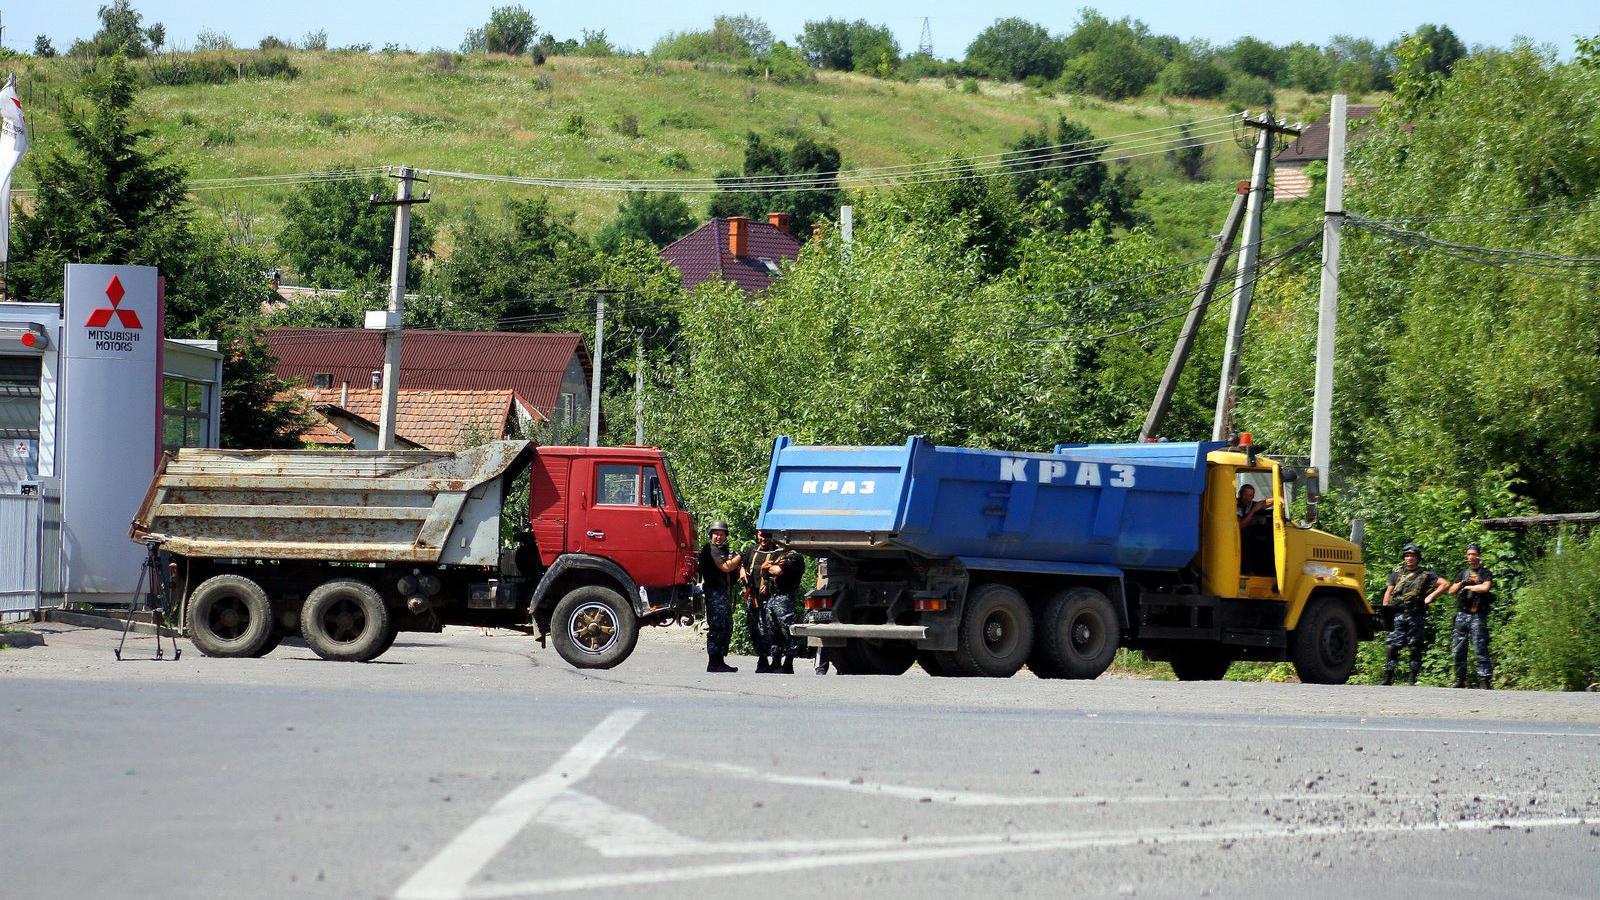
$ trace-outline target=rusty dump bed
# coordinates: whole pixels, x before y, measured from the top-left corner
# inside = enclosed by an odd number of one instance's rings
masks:
[[[203,558],[325,560],[345,562],[406,562],[493,566],[499,563],[501,504],[508,485],[532,460],[535,448],[530,441],[496,441],[459,452],[421,451],[249,451],[185,449],[170,457],[154,479],[129,533],[135,541],[158,536],[174,554]]]

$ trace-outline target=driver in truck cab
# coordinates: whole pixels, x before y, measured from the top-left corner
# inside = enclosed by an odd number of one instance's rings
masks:
[[[1268,576],[1274,574],[1271,515],[1274,501],[1271,497],[1256,500],[1256,486],[1246,483],[1239,490],[1236,505],[1241,541],[1241,571],[1246,574]]]

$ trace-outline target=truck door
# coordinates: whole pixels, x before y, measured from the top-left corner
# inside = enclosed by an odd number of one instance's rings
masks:
[[[657,504],[662,495],[660,471],[654,463],[596,461],[590,467],[590,478],[582,505],[583,521],[573,527],[573,543],[579,552],[608,558],[622,566],[639,585],[656,587],[674,584],[678,579],[676,542],[670,524],[671,520]]]

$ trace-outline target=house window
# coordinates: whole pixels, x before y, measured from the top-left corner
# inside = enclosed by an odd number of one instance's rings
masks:
[[[557,424],[568,424],[575,420],[575,398],[573,393],[569,392],[560,393]]]
[[[41,361],[36,357],[0,357],[0,439],[14,439],[39,440],[40,388]]]
[[[165,377],[163,384],[163,448],[172,452],[183,447],[210,447],[210,414],[207,399],[210,385],[169,377]]]
[[[320,389],[331,389],[333,386],[333,377],[331,373],[317,373],[312,375],[312,387]]]

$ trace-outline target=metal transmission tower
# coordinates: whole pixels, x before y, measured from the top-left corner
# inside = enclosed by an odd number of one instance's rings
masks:
[[[924,17],[923,20],[918,50],[919,54],[925,55],[931,58],[933,54],[933,49],[931,29],[931,25],[929,17]]]

